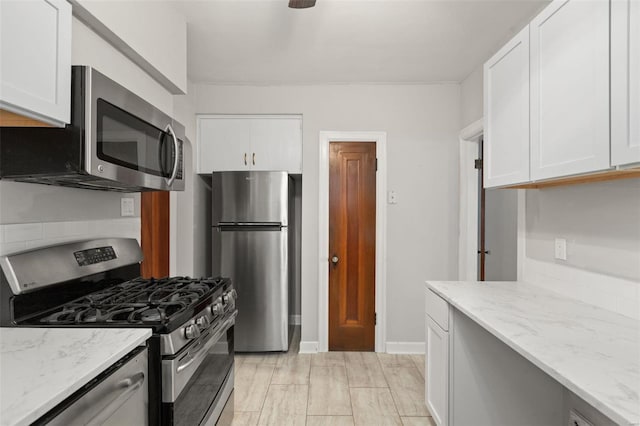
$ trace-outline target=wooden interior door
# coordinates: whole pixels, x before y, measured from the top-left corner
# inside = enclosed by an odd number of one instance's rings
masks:
[[[154,192],[143,192],[141,195],[141,245],[144,258],[141,264],[141,273],[142,277],[149,278],[153,277],[158,278],[169,276],[169,192],[165,191],[156,191]]]
[[[376,200],[376,142],[330,142],[329,204],[329,350],[340,351],[373,351],[375,342],[375,282]]]

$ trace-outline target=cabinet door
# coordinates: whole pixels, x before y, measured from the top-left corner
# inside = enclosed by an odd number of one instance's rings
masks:
[[[529,28],[528,26],[509,42],[484,65],[484,133],[483,156],[484,186],[487,188],[525,182],[529,180],[529,139],[530,135],[529,120]]]
[[[640,162],[640,1],[634,0],[612,0],[611,7],[611,133],[611,165],[615,166]]]
[[[251,133],[251,168],[255,170],[278,171],[287,171],[291,173],[302,173],[302,148],[301,119],[297,117],[283,117],[274,117],[254,118],[250,119]]]
[[[203,116],[198,118],[198,173],[204,174],[214,171],[227,171],[248,170],[251,159],[251,130],[245,118],[234,118]]]
[[[66,0],[1,0],[0,8],[0,108],[58,126],[63,126],[70,121],[71,47],[71,6]]]
[[[537,180],[595,171],[609,168],[609,0],[555,0],[530,23],[531,73],[531,178]]]
[[[425,395],[427,407],[437,425],[442,426],[448,424],[449,361],[449,334],[442,329],[427,315],[426,330],[427,349],[426,356],[426,391]]]

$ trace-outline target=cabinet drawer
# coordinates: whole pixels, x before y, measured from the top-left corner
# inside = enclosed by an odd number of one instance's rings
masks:
[[[449,304],[443,299],[432,291],[427,289],[426,294],[426,312],[443,330],[448,331],[449,329],[448,318],[449,320]]]

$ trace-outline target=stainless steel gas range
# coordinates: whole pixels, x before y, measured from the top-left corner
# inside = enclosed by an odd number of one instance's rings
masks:
[[[231,413],[221,416],[223,410],[233,411],[234,324],[237,313],[235,304],[236,292],[231,281],[223,278],[196,279],[185,277],[145,279],[139,277],[142,253],[136,239],[113,238],[63,244],[0,257],[0,301],[0,325],[4,326],[152,328],[153,334],[149,342],[149,424],[154,425],[207,425],[232,417]]]

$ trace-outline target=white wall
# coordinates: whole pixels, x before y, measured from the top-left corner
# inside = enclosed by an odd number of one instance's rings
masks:
[[[167,114],[172,116],[173,110],[173,96],[156,81],[119,51],[84,24],[74,17],[72,24],[72,65],[90,65],[110,78],[128,89]]]
[[[186,95],[173,96],[173,117],[185,126],[185,133],[187,140],[184,146],[183,159],[185,189],[181,192],[171,192],[170,197],[170,275],[203,276],[207,275],[204,270],[198,271],[194,263],[194,245],[198,246],[202,238],[184,237],[192,235],[199,230],[193,225],[196,211],[194,194],[200,190],[201,181],[194,175],[196,130],[195,113],[195,87],[189,82]]]
[[[601,307],[635,318],[640,320],[640,179],[632,179],[526,191],[526,225],[524,271],[524,280]],[[567,261],[555,260],[554,255],[554,238],[565,238],[567,242]]]
[[[481,64],[468,76],[460,83],[461,99],[461,123],[463,128],[475,121],[483,118],[483,65]]]
[[[457,135],[460,128],[460,93],[458,84],[438,85],[367,85],[283,86],[272,87],[196,85],[196,112],[201,113],[259,114],[291,113],[303,115],[302,260],[302,340],[308,342],[318,341],[318,267],[320,256],[318,252],[318,141],[320,131],[386,131],[388,143],[388,189],[398,192],[398,204],[388,206],[387,342],[424,342],[424,327],[423,284],[426,279],[457,279],[457,222],[458,190],[458,152]],[[195,259],[196,264],[204,261]]]
[[[74,14],[106,38],[151,75],[172,93],[181,94],[187,92],[187,29],[186,18],[174,8],[170,2],[156,1],[85,0],[70,0],[73,5]]]

